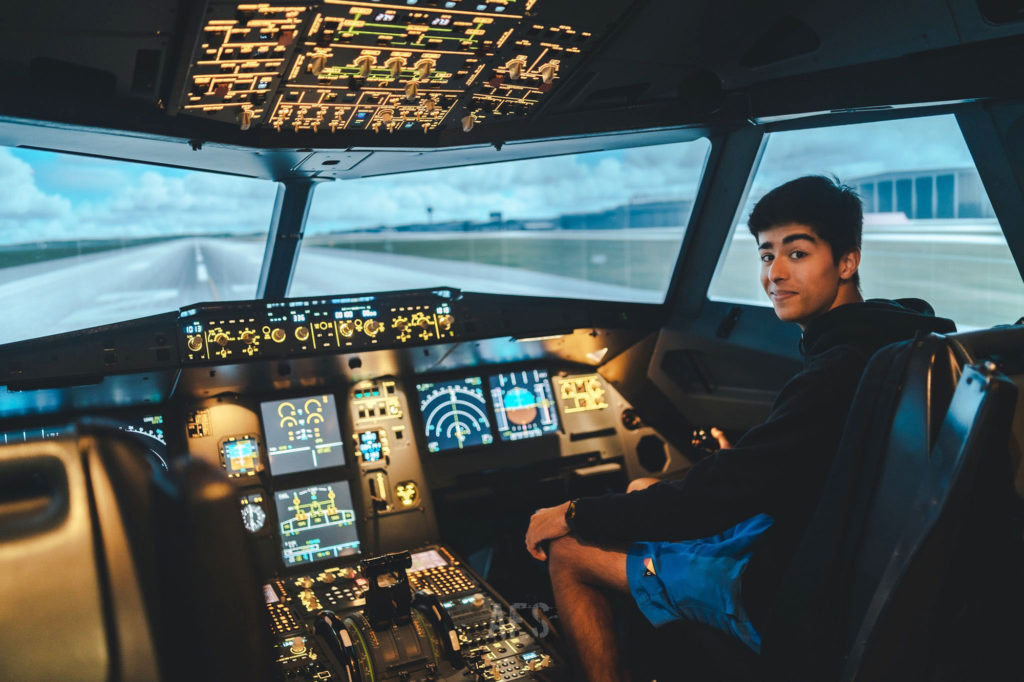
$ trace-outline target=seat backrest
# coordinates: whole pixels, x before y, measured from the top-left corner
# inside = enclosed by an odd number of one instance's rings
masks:
[[[837,680],[845,668],[857,670],[859,664],[849,663],[854,642],[873,642],[860,653],[858,661],[872,661],[880,639],[874,636],[883,630],[863,629],[884,576],[888,574],[895,549],[904,545],[915,521],[920,515],[918,495],[930,479],[932,469],[949,461],[935,458],[936,447],[949,428],[946,417],[955,391],[964,391],[960,368],[974,356],[957,341],[958,335],[948,337],[931,335],[881,349],[868,363],[851,409],[841,443],[822,496],[782,586],[763,651],[766,667],[773,678]],[[1023,327],[968,340],[976,353],[988,347],[1014,348],[1005,335],[1014,335],[1024,349]],[[995,460],[1006,463],[1008,424],[988,417],[977,425],[987,433],[998,430]],[[1013,388],[1012,383],[1001,380],[992,385]],[[929,641],[927,633],[917,629],[923,643]],[[1000,401],[1012,391],[998,391]],[[1006,475],[997,477],[1005,485]]]
[[[839,633],[845,616],[837,603],[838,595],[851,581],[852,558],[856,556],[866,526],[871,522],[870,510],[887,462],[886,452],[897,447],[906,453],[903,459],[919,463],[925,461],[940,419],[952,395],[959,372],[958,364],[950,362],[945,338],[934,334],[882,348],[870,359],[863,374],[844,429],[844,433],[818,505],[781,585],[772,622],[767,629],[763,649],[766,667],[775,677],[827,679],[836,675],[840,654]],[[912,467],[893,468],[893,481],[911,479]],[[901,425],[899,429],[890,428],[895,421]]]
[[[966,366],[937,438],[921,472],[917,488],[880,490],[872,509],[872,519],[856,560],[845,634],[842,679],[901,680],[929,679],[935,663],[934,644],[954,624],[951,617],[975,590],[968,576],[980,577],[985,571],[959,570],[979,564],[1000,570],[1001,542],[994,536],[989,543],[977,543],[978,535],[1001,521],[983,510],[1009,490],[1010,481],[1006,446],[1017,398],[1017,387],[990,362]],[[905,515],[891,517],[889,494],[906,495]],[[889,528],[884,541],[875,536],[887,522]],[[966,554],[971,561],[961,563]]]
[[[0,446],[0,604],[0,679],[151,680],[204,679],[265,680],[271,674],[269,625],[251,551],[237,518],[237,494],[221,472],[198,461],[181,459],[167,471],[150,460],[131,435],[99,424],[81,424],[60,439]]]

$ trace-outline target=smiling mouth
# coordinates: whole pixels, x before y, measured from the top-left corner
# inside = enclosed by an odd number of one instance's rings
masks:
[[[789,291],[778,291],[770,293],[770,297],[776,300],[784,300],[797,295],[797,292]]]

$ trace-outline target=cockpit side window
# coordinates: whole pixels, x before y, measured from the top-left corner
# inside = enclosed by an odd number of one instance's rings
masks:
[[[918,297],[932,303],[938,315],[953,319],[962,330],[1016,321],[1024,311],[1024,284],[954,115],[934,116],[770,133],[744,207],[740,210],[708,293],[712,300],[770,306],[759,282],[756,243],[745,226],[752,207],[765,192],[786,181],[808,174],[833,174],[860,194],[864,212],[861,285],[865,298]]]

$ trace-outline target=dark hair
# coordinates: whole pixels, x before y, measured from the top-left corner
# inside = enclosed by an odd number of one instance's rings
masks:
[[[817,236],[830,245],[836,266],[843,255],[860,248],[863,223],[862,205],[858,195],[851,187],[841,184],[838,179],[824,176],[805,176],[786,183],[770,191],[757,202],[748,220],[749,230],[756,240],[761,232],[783,224],[798,223],[811,227]],[[859,289],[859,273],[855,273],[852,281]]]

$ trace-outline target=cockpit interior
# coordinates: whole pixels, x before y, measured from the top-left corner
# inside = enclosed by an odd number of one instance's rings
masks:
[[[778,320],[760,279],[757,243],[746,227],[753,206],[770,189],[802,175],[826,175],[853,189],[863,205],[863,298],[923,298],[958,331],[914,338],[887,382],[862,379],[827,487],[777,599],[778,633],[741,673],[725,651],[684,647],[673,628],[634,629],[626,672],[635,680],[1020,680],[1024,555],[1024,245],[1024,4],[1017,0],[815,2],[562,0],[58,0],[6,4],[0,25],[0,501],[0,680],[480,681],[585,679],[559,618],[546,566],[523,548],[532,513],[577,498],[624,492],[633,479],[682,480],[697,462],[726,455],[716,432],[732,443],[769,416],[777,391],[802,368],[801,327]]]

